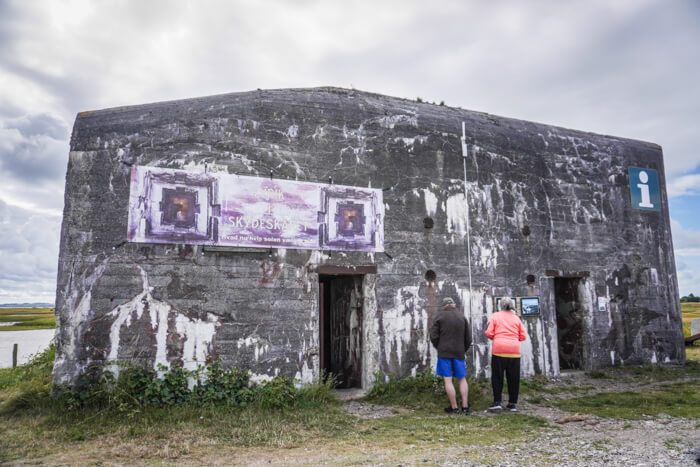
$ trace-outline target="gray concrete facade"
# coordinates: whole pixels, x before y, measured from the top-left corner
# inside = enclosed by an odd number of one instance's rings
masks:
[[[452,296],[472,324],[475,343],[468,356],[469,372],[489,375],[490,346],[483,334],[497,297],[539,297],[539,314],[522,318],[530,337],[522,345],[522,373],[557,375],[562,368],[576,367],[588,370],[623,363],[684,361],[685,354],[661,148],[657,145],[345,89],[317,88],[256,91],[79,113],[72,134],[59,259],[56,307],[58,323],[55,383],[71,384],[91,366],[117,360],[154,368],[159,364],[195,366],[209,356],[250,371],[257,380],[284,374],[306,384],[317,380],[323,367],[320,284],[341,276],[353,276],[331,299],[358,313],[353,353],[358,357],[359,385],[370,388],[377,374],[406,376],[429,368],[437,358],[428,341],[428,326],[442,298]],[[208,249],[199,245],[126,243],[130,174],[133,165],[228,173],[383,189],[384,209],[385,254],[310,250],[225,248]],[[661,205],[659,212],[634,209],[630,197],[629,166],[657,170]],[[468,147],[466,203],[461,141],[465,121]],[[471,228],[471,292],[468,279],[467,203]]]

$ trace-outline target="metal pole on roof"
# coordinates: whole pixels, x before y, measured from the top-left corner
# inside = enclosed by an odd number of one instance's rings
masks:
[[[472,305],[472,282],[471,259],[470,219],[470,214],[468,194],[467,175],[466,167],[468,154],[468,148],[466,138],[466,124],[463,120],[462,125],[462,135],[461,139],[462,147],[463,164],[464,174],[464,188],[466,211],[467,246],[468,269],[469,287],[469,310],[470,324],[473,328]],[[473,360],[475,360],[475,340],[472,331],[472,346]]]

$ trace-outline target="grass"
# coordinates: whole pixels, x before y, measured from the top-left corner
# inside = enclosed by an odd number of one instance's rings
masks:
[[[25,330],[48,329],[55,328],[56,324],[56,320],[53,308],[0,308],[0,323],[16,323],[9,326],[4,326],[0,325],[0,332],[5,331]]]
[[[685,351],[686,349],[686,357],[688,361],[694,361],[700,363],[700,346],[696,345],[694,346],[686,346]]]
[[[327,397],[318,385],[301,391],[303,402],[279,411],[254,404],[245,407],[220,405],[198,406],[187,404],[163,408],[124,406],[90,406],[70,409],[51,397],[51,366],[54,356],[53,346],[26,365],[0,371],[0,463],[11,463],[19,460],[46,463],[86,464],[98,459],[105,462],[126,464],[186,460],[191,462],[220,464],[253,455],[257,462],[269,453],[276,452],[270,459],[279,462],[279,456],[300,456],[294,461],[305,463],[327,462],[348,464],[405,461],[421,462],[422,458],[449,455],[442,450],[447,445],[458,447],[463,455],[472,455],[484,459],[483,446],[490,445],[494,439],[534,442],[538,433],[549,426],[543,418],[524,414],[511,414],[500,417],[478,417],[448,416],[441,414],[446,400],[441,381],[429,374],[403,380],[391,380],[372,395],[370,400],[413,410],[398,410],[399,415],[377,419],[361,419],[346,413],[337,399]],[[488,404],[488,384],[482,381],[471,383],[472,404],[481,410]]]
[[[439,412],[447,405],[443,379],[427,372],[418,375],[413,378],[398,379],[392,378],[386,383],[378,383],[365,399],[369,402],[385,405],[411,409],[415,411],[434,413]],[[474,410],[485,410],[491,402],[491,394],[490,383],[485,380],[469,380],[469,406]],[[459,389],[455,387],[456,393],[459,400]]]
[[[554,405],[566,411],[592,414],[603,417],[625,419],[641,419],[647,417],[654,417],[665,414],[677,417],[700,418],[700,385],[697,381],[664,385],[656,389],[645,391],[595,394],[579,398],[568,399],[555,401]]]
[[[498,453],[488,448],[496,439],[514,447],[536,445],[544,432],[555,430],[542,418],[522,413],[497,416],[446,416],[441,413],[447,401],[441,380],[429,374],[378,384],[366,401],[398,408],[395,416],[376,419],[361,419],[347,413],[337,401],[314,396],[315,385],[301,398],[307,402],[290,409],[276,410],[253,404],[246,407],[182,405],[164,408],[142,407],[89,407],[69,410],[50,397],[53,354],[52,347],[25,366],[0,371],[0,463],[27,462],[57,464],[89,464],[97,461],[119,464],[179,463],[224,464],[249,458],[259,462],[358,464],[365,463],[422,463],[426,458],[436,463],[470,459],[477,463],[499,463]],[[688,347],[688,365],[681,369],[658,366],[626,367],[593,371],[588,374],[592,384],[603,383],[620,377],[645,383],[692,377],[694,381],[662,385],[653,390],[591,395],[564,400],[546,396],[564,392],[575,395],[594,386],[589,385],[551,387],[546,377],[539,377],[523,380],[521,386],[523,397],[533,404],[555,405],[563,410],[623,419],[636,419],[664,414],[698,419],[700,428],[700,347]],[[489,381],[470,381],[470,404],[474,410],[484,410],[491,401]],[[556,463],[543,452],[543,463]],[[670,438],[667,448],[678,444]]]
[[[683,317],[683,321],[687,320],[689,321],[694,318],[700,318],[700,303],[691,303],[685,302],[687,303],[681,303],[681,310]]]

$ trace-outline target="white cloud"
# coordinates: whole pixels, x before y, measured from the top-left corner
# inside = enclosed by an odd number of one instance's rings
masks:
[[[424,99],[496,114],[655,142],[664,148],[669,197],[699,193],[700,174],[688,175],[700,165],[696,126],[700,116],[700,48],[688,45],[700,43],[700,5],[696,2],[663,2],[631,0],[514,1],[495,2],[448,0],[437,5],[415,0],[349,0],[341,3],[318,0],[229,2],[78,0],[38,1],[0,0],[0,162],[0,200],[14,209],[13,219],[55,218],[62,208],[69,129],[78,111],[262,88],[308,87],[324,85],[350,87],[402,97]],[[39,262],[12,256],[25,264],[15,269],[15,280],[39,275]],[[695,234],[674,228],[674,242],[689,245],[677,250],[677,254],[696,250]],[[13,244],[24,244],[17,231],[4,231],[12,240],[0,240],[3,263]],[[11,284],[3,283],[5,271],[0,271],[0,303]],[[700,266],[690,262],[684,272],[700,271]],[[49,253],[55,274],[56,248]]]
[[[678,220],[671,219],[671,224],[674,246],[674,251],[680,296],[685,296],[691,293],[696,295],[700,295],[700,231],[685,229]]]
[[[676,255],[681,257],[690,256],[700,256],[700,231],[685,229],[677,220],[671,219],[671,226],[673,238],[674,248]]]
[[[35,214],[30,211],[12,206],[0,200],[0,250],[2,257],[0,264],[0,302],[32,301],[44,301],[53,302],[56,288],[56,272],[61,216]]]
[[[672,178],[667,185],[667,193],[670,198],[688,195],[700,195],[700,174],[690,174]]]

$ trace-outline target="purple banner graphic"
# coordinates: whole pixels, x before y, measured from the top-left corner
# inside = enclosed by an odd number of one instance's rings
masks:
[[[376,252],[384,251],[383,221],[384,211],[382,191],[377,189],[242,176],[220,173],[206,173],[142,166],[132,167],[127,239],[132,242],[159,243],[181,243],[220,246],[267,247]]]

